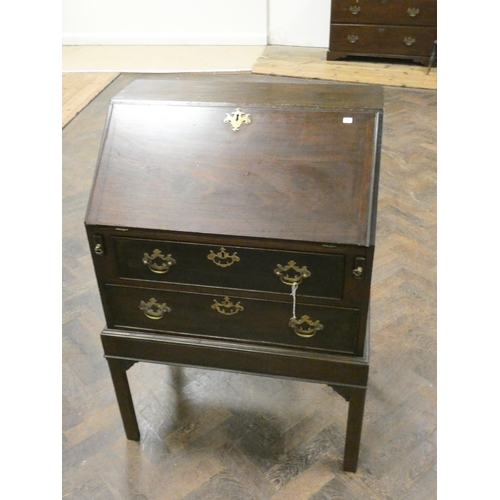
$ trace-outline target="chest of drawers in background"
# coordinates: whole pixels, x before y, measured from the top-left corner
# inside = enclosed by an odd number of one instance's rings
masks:
[[[327,60],[334,60],[348,56],[355,56],[387,58],[410,59],[428,65],[437,37],[437,0],[332,0],[329,49],[327,53]]]
[[[124,360],[160,362],[286,377],[365,389],[368,371],[368,317],[371,273],[374,251],[377,187],[382,117],[381,88],[305,82],[289,83],[237,82],[229,76],[183,81],[136,81],[112,100],[86,219],[87,232],[107,324],[101,335],[105,355],[110,365],[128,437],[138,439],[138,429],[122,374],[129,365],[117,365]],[[356,443],[345,468],[354,471],[357,457]]]

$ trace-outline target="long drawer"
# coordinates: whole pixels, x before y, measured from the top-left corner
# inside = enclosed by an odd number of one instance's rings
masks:
[[[225,247],[211,245],[155,240],[115,237],[113,239],[119,277],[127,279],[189,284],[230,289],[240,289],[290,294],[291,287],[295,281],[299,286],[301,295],[338,299],[342,300],[345,264],[345,256],[341,254],[315,254],[303,252],[289,252],[240,247]]]
[[[437,30],[433,28],[388,26],[332,24],[330,34],[330,50],[342,52],[365,54],[388,54],[406,56],[429,56],[433,50],[434,42],[437,37]]]
[[[295,307],[295,319],[293,319],[293,304],[291,296],[287,301],[268,301],[231,296],[167,291],[154,289],[127,287],[116,285],[105,285],[106,301],[108,305],[108,327],[117,328],[136,328],[141,330],[237,340],[286,346],[291,346],[347,353],[354,353],[359,326],[359,310],[355,309],[327,307],[297,303]]]
[[[331,17],[331,23],[379,24],[419,26],[436,26],[437,22],[437,4],[436,0],[387,0],[383,2],[375,2],[371,0],[332,0]]]

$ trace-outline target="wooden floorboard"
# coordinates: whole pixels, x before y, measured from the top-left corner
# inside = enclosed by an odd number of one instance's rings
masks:
[[[126,441],[99,337],[104,320],[83,225],[84,215],[99,148],[109,99],[137,78],[167,79],[175,76],[122,74],[103,90],[63,129],[63,499],[145,500],[334,500],[432,500],[436,495],[436,91],[386,86],[377,235],[371,305],[372,345],[371,367],[358,473],[343,473],[342,465],[347,403],[327,386],[199,369],[187,369],[140,363],[128,370],[142,436],[140,443]],[[248,75],[244,78],[274,79],[258,75]]]
[[[292,77],[318,79],[341,82],[370,84],[435,90],[437,86],[437,70],[433,67],[429,74],[426,68],[419,64],[381,61],[373,60],[369,62],[359,61],[326,61],[326,49],[268,46],[252,68],[252,73],[257,74]]]
[[[87,105],[105,88],[115,79],[119,76],[119,73],[98,73],[72,72],[72,73],[62,73],[62,126],[63,128]]]

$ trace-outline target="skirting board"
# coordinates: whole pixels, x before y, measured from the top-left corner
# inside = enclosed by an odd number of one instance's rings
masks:
[[[257,60],[263,52],[265,46],[158,46],[63,46],[63,72],[119,72],[162,73],[222,71],[250,71]]]
[[[254,45],[267,45],[267,32],[260,33],[183,33],[175,34],[153,33],[116,33],[112,34],[106,33],[63,33],[62,38],[62,45],[127,45],[131,46],[156,45],[209,45],[233,45],[237,46]]]

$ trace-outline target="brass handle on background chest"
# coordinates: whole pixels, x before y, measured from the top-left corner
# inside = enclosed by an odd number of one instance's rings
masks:
[[[214,304],[210,307],[215,310],[221,314],[228,316],[236,314],[239,312],[244,311],[244,307],[239,303],[241,302],[233,303],[230,298],[226,296],[220,303],[214,298]]]
[[[159,249],[155,249],[151,255],[145,252],[142,260],[143,264],[147,265],[150,270],[155,273],[160,274],[164,274],[168,272],[171,266],[175,264],[176,262],[169,253],[167,256],[163,255]]]
[[[146,317],[154,320],[158,320],[164,317],[165,314],[171,312],[171,309],[164,303],[159,304],[155,298],[151,298],[148,302],[140,301],[139,309],[143,311]]]
[[[355,6],[350,6],[349,8],[350,12],[354,15],[356,15],[360,12],[361,8],[361,7],[357,5]]]
[[[295,284],[299,284],[306,278],[311,276],[311,272],[307,268],[306,266],[300,267],[293,260],[288,262],[286,266],[278,264],[276,268],[273,273],[280,277],[280,280],[285,284],[291,286]],[[295,272],[292,275],[287,273],[291,270]]]
[[[413,18],[414,17],[415,17],[419,14],[420,10],[419,9],[414,7],[409,7],[407,11],[408,15]]]
[[[347,38],[348,41],[353,44],[357,42],[359,40],[359,36],[355,35],[348,35]]]
[[[406,37],[405,36],[404,41],[407,46],[409,46],[413,45],[416,41],[417,40],[413,37]]]
[[[215,253],[211,250],[207,257],[210,260],[215,264],[220,267],[230,267],[233,263],[241,261],[236,252],[231,255],[227,252],[225,248],[221,247],[219,252]]]
[[[303,315],[299,320],[295,318],[290,318],[289,325],[294,331],[298,336],[305,338],[310,338],[317,334],[316,333],[324,328],[319,320],[314,321],[310,319],[308,315]],[[301,325],[308,325],[305,327]]]

